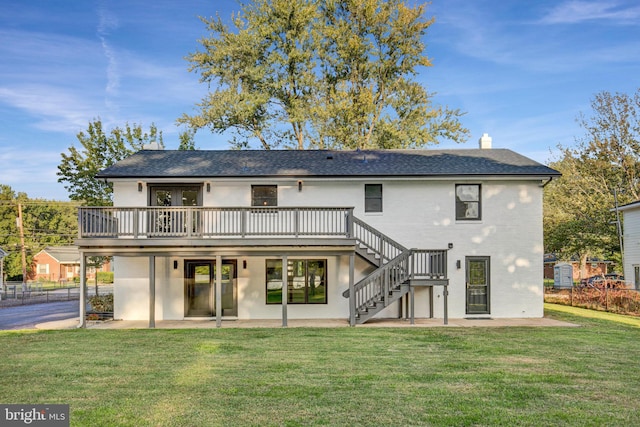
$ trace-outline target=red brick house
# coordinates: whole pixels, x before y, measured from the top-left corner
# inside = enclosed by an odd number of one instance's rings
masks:
[[[588,259],[586,265],[586,273],[585,277],[581,277],[581,270],[580,261],[571,259],[573,260],[565,261],[573,266],[573,274],[574,280],[578,281],[581,279],[585,279],[594,276],[604,275],[609,272],[609,268],[613,261],[607,261],[595,259]],[[557,259],[555,255],[551,254],[547,254],[544,258],[544,279],[554,280],[554,266],[561,261]]]
[[[28,276],[35,280],[40,280],[62,282],[71,282],[75,279],[80,277],[80,255],[77,246],[49,246],[40,251],[33,259],[32,268]],[[92,267],[87,268],[87,279],[95,278],[96,269]],[[110,264],[108,260],[98,271],[110,271]]]

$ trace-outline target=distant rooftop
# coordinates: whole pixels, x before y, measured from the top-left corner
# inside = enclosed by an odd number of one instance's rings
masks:
[[[80,254],[77,246],[47,246],[41,251],[48,253],[52,257],[62,264],[80,264]]]
[[[507,149],[411,150],[367,150],[343,151],[319,150],[142,150],[100,172],[96,177],[110,179],[127,178],[248,177],[433,177],[460,176],[508,176],[559,177],[560,173],[531,159]]]

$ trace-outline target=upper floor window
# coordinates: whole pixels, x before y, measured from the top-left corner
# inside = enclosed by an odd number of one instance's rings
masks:
[[[365,184],[365,212],[383,212],[382,197],[382,184]]]
[[[456,184],[455,188],[456,198],[456,220],[481,220],[481,184]]]
[[[277,185],[252,185],[252,200],[251,202],[252,206],[277,206]]]
[[[201,191],[200,187],[164,186],[158,186],[152,185],[150,188],[150,206],[202,206],[201,195]]]

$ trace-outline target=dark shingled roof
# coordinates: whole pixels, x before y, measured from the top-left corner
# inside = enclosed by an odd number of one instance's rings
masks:
[[[216,151],[194,150],[146,150],[140,151],[100,172],[96,177],[112,179],[125,178],[250,177],[409,177],[472,176],[520,176],[551,177],[560,176],[559,172],[507,149],[413,150],[372,150],[340,151],[318,150],[232,150]]]

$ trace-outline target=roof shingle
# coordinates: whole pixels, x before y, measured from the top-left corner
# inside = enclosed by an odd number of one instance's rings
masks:
[[[97,178],[146,178],[165,177],[174,178],[197,177],[280,177],[424,177],[451,176],[560,176],[559,172],[507,149],[462,149],[458,150],[371,150],[341,151],[319,150],[148,150],[140,151],[100,172]]]

